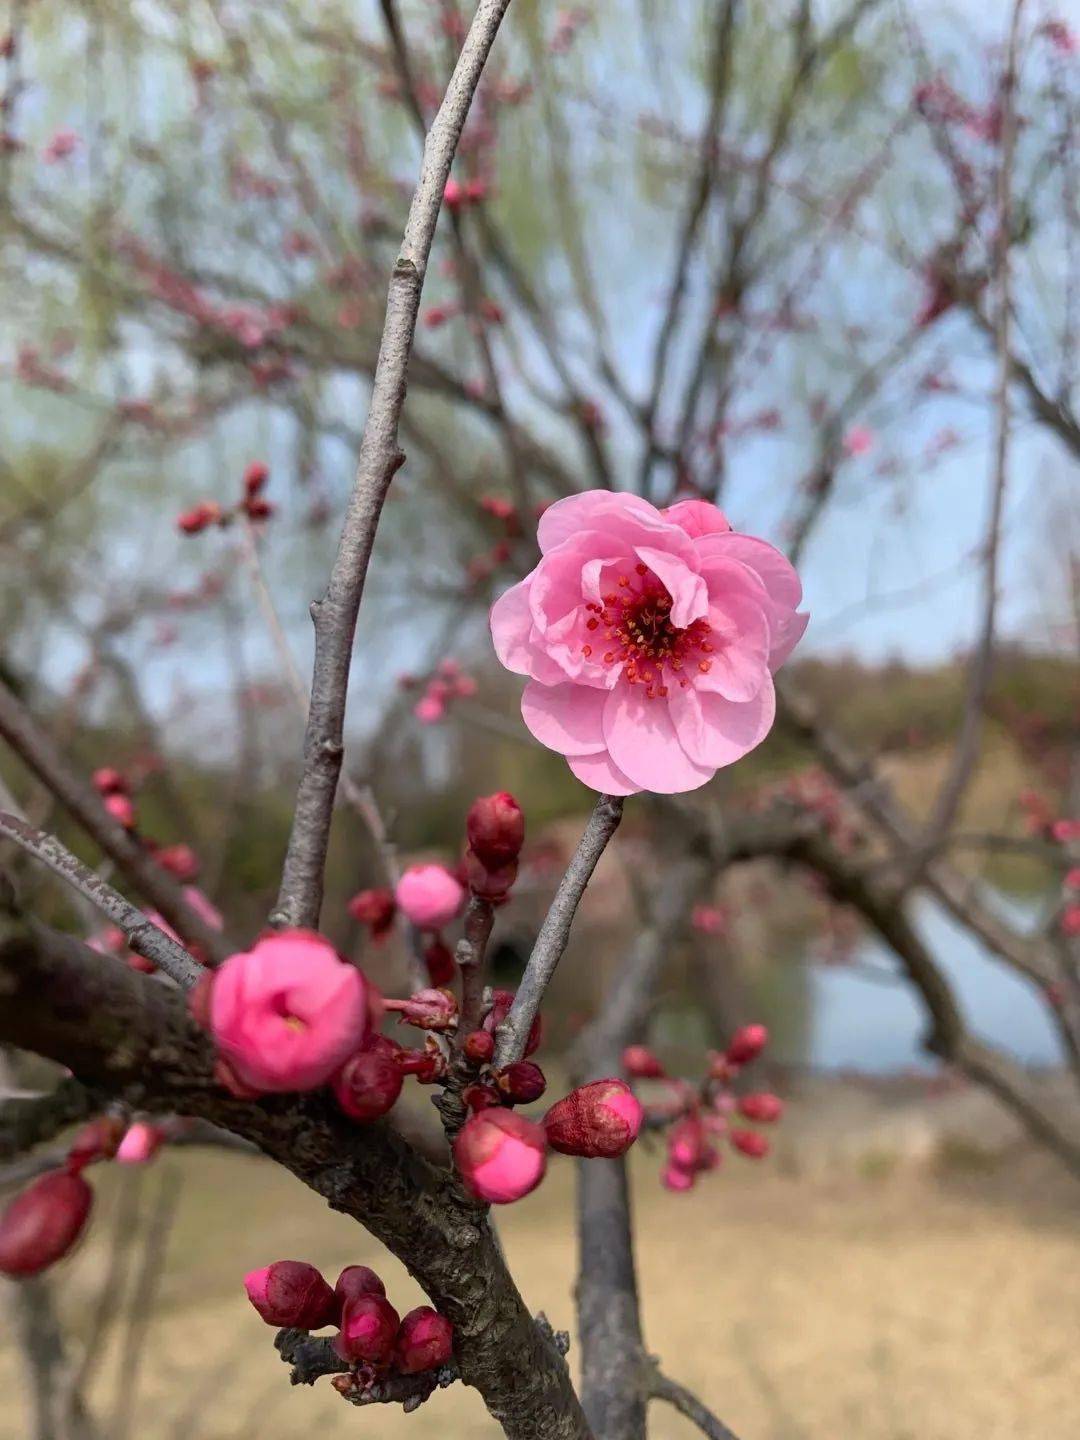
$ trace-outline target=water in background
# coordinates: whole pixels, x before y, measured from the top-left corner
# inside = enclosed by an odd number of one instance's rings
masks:
[[[800,1053],[785,1053],[781,1042],[776,1059],[808,1062],[816,1068],[847,1069],[884,1073],[936,1064],[923,1051],[919,1040],[926,1027],[923,1009],[912,988],[903,981],[887,985],[859,974],[858,966],[873,966],[879,972],[897,971],[893,955],[874,937],[866,937],[855,950],[855,968],[812,966],[808,979],[809,1033]],[[1004,1050],[1022,1063],[1035,1066],[1059,1065],[1064,1057],[1046,1004],[1032,985],[989,957],[977,941],[937,905],[929,901],[916,909],[919,928],[954,987],[972,1032]],[[1012,901],[999,901],[1009,919],[1030,924],[1035,922],[1035,908]]]

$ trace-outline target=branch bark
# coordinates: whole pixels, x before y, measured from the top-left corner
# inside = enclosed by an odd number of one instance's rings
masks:
[[[312,608],[315,631],[315,657],[302,772],[277,903],[270,922],[277,926],[318,926],[332,813],[341,766],[348,680],[357,619],[378,522],[389,486],[404,457],[398,446],[398,429],[407,387],[407,372],[423,283],[446,181],[471,102],[509,0],[480,0],[443,100],[425,142],[418,184],[411,204],[400,251],[391,277],[382,337],[358,459],[357,476],[326,594]]]

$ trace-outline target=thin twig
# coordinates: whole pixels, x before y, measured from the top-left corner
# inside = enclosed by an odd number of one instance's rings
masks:
[[[443,100],[425,142],[418,185],[411,204],[400,251],[391,278],[382,337],[358,459],[356,480],[325,597],[312,607],[315,630],[315,659],[302,772],[273,924],[317,927],[321,910],[329,834],[342,757],[347,688],[358,613],[381,510],[391,481],[405,459],[398,447],[398,432],[422,287],[446,181],[471,102],[509,0],[480,0]]]
[[[204,971],[183,947],[79,860],[56,838],[5,812],[0,811],[0,832],[63,879],[95,906],[123,931],[130,947],[135,953],[149,960],[160,970],[185,989],[194,985]]]
[[[664,1375],[654,1365],[649,1382],[649,1398],[662,1400],[671,1405],[689,1420],[711,1440],[739,1440],[734,1432],[726,1425],[686,1388]]]
[[[503,1066],[521,1059],[529,1033],[551,979],[566,948],[577,909],[588,883],[605,848],[617,829],[623,814],[622,798],[602,794],[598,799],[575,852],[559,885],[537,937],[510,1010],[497,1032],[496,1067]]]

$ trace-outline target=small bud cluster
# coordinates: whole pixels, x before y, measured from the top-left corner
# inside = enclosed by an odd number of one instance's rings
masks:
[[[252,461],[245,467],[242,479],[242,495],[232,507],[224,507],[218,501],[205,500],[177,516],[176,527],[183,535],[197,535],[213,525],[226,529],[239,515],[245,515],[249,521],[263,522],[272,517],[276,508],[264,495],[270,472],[268,466],[260,461]]]
[[[513,552],[513,542],[522,533],[522,521],[520,511],[511,501],[499,496],[484,494],[477,499],[477,507],[492,520],[500,533],[499,537],[490,548],[470,559],[466,568],[466,576],[471,585],[478,585],[488,580],[504,565],[509,561]]]
[[[648,1123],[666,1129],[667,1159],[661,1182],[674,1193],[692,1190],[699,1175],[714,1169],[722,1162],[717,1142],[725,1139],[734,1150],[751,1159],[762,1159],[769,1153],[770,1141],[761,1131],[740,1126],[740,1119],[755,1125],[776,1123],[783,1113],[783,1101],[769,1092],[735,1094],[731,1087],[744,1068],[760,1056],[769,1039],[765,1026],[754,1024],[743,1026],[733,1035],[724,1053],[711,1053],[705,1076],[696,1086],[668,1076],[658,1057],[645,1045],[628,1046],[622,1055],[623,1067],[631,1079],[662,1082],[669,1094],[665,1099],[645,1106]]]
[[[517,878],[519,857],[524,842],[525,830],[524,814],[513,796],[504,791],[476,800],[470,808],[466,823],[468,847],[465,853],[464,868],[469,888],[473,894],[493,902],[503,901]]]
[[[448,657],[440,661],[434,672],[424,682],[415,676],[407,674],[400,677],[398,683],[403,690],[423,689],[420,697],[413,706],[413,715],[424,725],[436,724],[444,719],[453,700],[470,698],[476,694],[477,688],[475,680],[464,672],[456,661]]]
[[[370,1268],[359,1264],[344,1268],[332,1289],[317,1268],[306,1262],[283,1260],[251,1272],[243,1279],[249,1300],[266,1324],[309,1331],[334,1326],[338,1330],[333,1341],[334,1352],[350,1366],[349,1392],[353,1394],[389,1374],[413,1375],[440,1369],[453,1359],[453,1329],[450,1322],[430,1306],[419,1306],[401,1317],[386,1297],[384,1281]]]

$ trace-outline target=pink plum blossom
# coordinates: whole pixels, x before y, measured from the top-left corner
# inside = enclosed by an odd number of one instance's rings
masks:
[[[853,426],[845,433],[842,443],[844,451],[848,456],[857,457],[869,453],[873,448],[875,441],[875,436],[872,430],[865,426]]]
[[[382,1002],[359,969],[345,962],[325,938],[306,930],[289,930],[260,938],[249,952],[233,955],[215,972],[210,1000],[210,1028],[226,1068],[224,1076],[255,1092],[282,1092],[313,1089],[325,1083],[368,1039]]]
[[[801,639],[809,617],[797,612],[803,590],[789,561],[765,541],[733,532],[720,510],[704,501],[682,501],[663,512],[635,495],[594,490],[564,499],[547,508],[538,524],[540,565],[496,602],[490,615],[494,647],[503,666],[529,678],[522,699],[522,718],[537,740],[564,755],[576,777],[597,791],[625,796],[643,790],[672,794],[697,788],[762,742],[774,722],[775,702],[772,675]]]
[[[417,864],[409,867],[403,874],[396,887],[395,896],[399,907],[411,923],[421,930],[438,930],[452,921],[461,911],[465,897],[464,887],[444,866],[437,864]]]
[[[547,1140],[542,1128],[510,1110],[496,1108],[478,1111],[466,1121],[454,1144],[455,1163],[465,1185],[478,1199],[495,1204],[511,1203],[527,1195],[539,1184],[545,1173],[547,1160]]]

